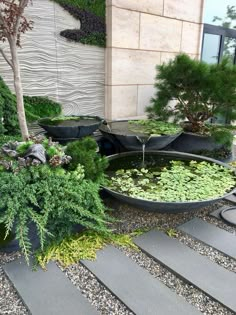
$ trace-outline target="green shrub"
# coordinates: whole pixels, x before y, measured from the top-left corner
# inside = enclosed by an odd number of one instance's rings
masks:
[[[72,160],[68,166],[69,170],[75,170],[80,163],[84,168],[85,174],[85,178],[93,181],[98,182],[102,181],[104,176],[104,171],[108,165],[107,158],[100,156],[97,152],[97,144],[95,140],[90,137],[87,137],[80,140],[69,143],[65,151],[66,154],[72,157]]]
[[[105,18],[106,3],[105,0],[52,0],[60,4],[66,4],[76,7],[74,8],[78,7],[78,8],[87,10],[93,13],[98,16]]]
[[[15,135],[19,134],[19,127],[16,106],[16,98],[14,94],[10,90],[1,77],[0,78],[0,135],[4,134],[11,135]],[[28,96],[24,96],[25,110],[26,114],[27,122],[32,122],[44,117],[50,117],[60,115],[62,110],[61,105],[45,97],[40,97],[36,96],[32,97]]]
[[[108,218],[105,212],[105,208],[100,198],[99,193],[100,187],[98,183],[85,179],[84,168],[79,163],[73,171],[66,170],[63,166],[71,162],[71,157],[66,155],[63,147],[49,139],[39,136],[37,137],[32,137],[29,141],[21,143],[11,142],[4,146],[0,152],[0,224],[3,223],[6,230],[6,238],[11,232],[15,232],[17,238],[20,246],[27,260],[28,260],[31,250],[31,243],[28,235],[29,229],[29,225],[33,222],[36,226],[38,236],[42,250],[47,242],[54,240],[59,241],[72,232],[75,224],[80,224],[95,231],[103,233],[108,233],[108,229],[106,225]],[[33,144],[37,152],[31,152],[31,155],[26,154]],[[42,161],[46,159],[46,163],[42,165]]]
[[[24,96],[26,114],[28,122],[37,120],[40,118],[47,117],[51,117],[60,115],[62,113],[62,109],[60,104],[49,99],[50,98],[44,97],[34,96],[32,97],[28,96]]]
[[[177,121],[180,119],[188,119],[192,132],[203,133],[205,130],[205,123],[208,119],[213,118],[219,114],[225,116],[229,119],[236,119],[236,110],[235,106],[236,102],[236,66],[231,64],[225,59],[219,64],[207,64],[201,61],[192,59],[188,56],[184,54],[180,54],[175,59],[168,62],[157,67],[157,73],[155,86],[157,90],[156,97],[151,100],[152,105],[146,109],[150,115],[165,121],[172,115]],[[168,105],[170,100],[176,100],[176,105],[172,106]]]
[[[75,224],[79,224],[91,229],[102,232],[107,232],[105,210],[99,196],[99,185],[89,181],[83,180],[76,175],[76,172],[67,172],[60,168],[51,169],[47,166],[36,166],[38,167],[23,168],[18,173],[6,172],[1,172],[0,181],[0,209],[3,209],[0,218],[0,222],[5,224],[7,235],[12,231],[14,225],[16,225],[16,237],[27,260],[31,251],[31,246],[28,234],[28,229],[29,223],[33,221],[37,228],[37,232],[41,247],[43,249],[47,239],[61,239],[72,232]]]
[[[11,141],[20,141],[22,140],[21,135],[17,134],[19,135],[1,135],[0,133],[0,147],[2,147],[2,145]]]
[[[98,32],[94,32],[92,33],[81,38],[80,37],[80,42],[84,44],[97,46],[100,47],[106,47],[106,35],[107,34]]]
[[[14,95],[12,94],[10,90],[1,77],[0,78],[0,134],[6,133],[10,135],[14,135],[18,133],[19,133],[19,128],[17,115],[16,106],[16,99]]]

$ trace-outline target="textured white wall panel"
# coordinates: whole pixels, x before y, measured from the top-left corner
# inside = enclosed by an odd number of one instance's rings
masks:
[[[73,114],[75,115],[84,114],[97,115],[104,116],[104,89],[105,72],[104,49],[99,47],[84,45],[70,41],[60,36],[60,31],[67,29],[80,28],[80,22],[72,17],[68,12],[52,1],[48,0],[34,0],[34,4],[27,9],[27,14],[34,22],[34,29],[26,34],[22,36],[22,44],[23,48],[18,50],[21,63],[23,88],[25,95],[32,95],[47,96],[63,104],[63,112],[67,115]],[[12,74],[9,67],[0,55],[0,74],[9,86],[13,89]]]

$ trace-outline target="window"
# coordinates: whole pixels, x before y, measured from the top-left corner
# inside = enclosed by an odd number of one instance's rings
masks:
[[[204,22],[201,59],[208,63],[219,63],[224,56],[227,56],[232,63],[236,65],[236,0],[205,0],[203,20]],[[221,123],[230,123],[226,116],[217,116],[214,122]]]
[[[204,10],[204,24],[202,50],[202,54],[201,59],[208,63],[216,63],[220,61],[223,56],[228,56],[232,63],[236,64],[236,4],[235,0],[222,0],[218,1],[212,0],[206,0]]]

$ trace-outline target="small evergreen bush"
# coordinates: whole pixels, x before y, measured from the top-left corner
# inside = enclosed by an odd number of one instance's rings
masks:
[[[90,137],[87,137],[80,140],[69,143],[65,151],[66,154],[72,157],[72,160],[68,166],[68,170],[75,170],[79,164],[83,166],[85,174],[85,178],[97,182],[103,181],[104,171],[108,165],[107,158],[100,156],[97,152],[97,144],[95,140]]]
[[[12,232],[14,232],[24,255],[28,261],[31,250],[31,245],[29,237],[29,227],[33,222],[37,230],[37,235],[40,241],[42,251],[46,243],[53,240],[60,241],[66,236],[72,233],[75,224],[79,224],[85,227],[101,233],[108,233],[109,231],[106,225],[108,218],[105,212],[105,208],[99,196],[99,184],[91,180],[85,178],[85,174],[83,166],[77,163],[76,167],[71,171],[65,169],[64,165],[70,162],[71,158],[65,154],[61,146],[49,140],[37,137],[23,144],[11,143],[2,147],[2,155],[0,159],[0,223],[4,224],[6,231],[6,238]],[[28,150],[33,145],[39,146],[47,158],[45,165],[37,157],[37,152],[32,155],[28,156]]]
[[[210,119],[218,115],[227,115],[227,119],[236,119],[236,66],[231,64],[225,59],[219,64],[207,64],[201,61],[192,59],[188,56],[184,54],[180,54],[175,59],[168,62],[157,67],[157,73],[155,86],[157,90],[156,96],[151,101],[152,105],[147,108],[149,114],[165,121],[171,116],[177,120],[182,120],[187,118],[190,124],[191,132],[202,133],[209,131],[206,127],[205,122]],[[170,106],[169,100],[176,100],[175,106]]]

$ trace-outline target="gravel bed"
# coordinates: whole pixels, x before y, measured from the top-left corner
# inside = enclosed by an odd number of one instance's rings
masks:
[[[139,265],[147,270],[156,278],[157,278],[178,295],[182,297],[201,311],[204,315],[233,315],[233,313],[226,309],[219,303],[214,301],[205,294],[191,285],[186,283],[176,276],[170,272],[165,268],[146,255],[144,253],[125,248],[120,248],[124,253]]]
[[[236,260],[227,256],[220,252],[207,245],[204,244],[199,241],[195,240],[186,234],[178,231],[176,237],[180,242],[193,249],[197,252],[204,256],[208,257],[211,261],[213,261],[223,267],[233,272],[236,272]]]
[[[196,216],[208,222],[209,223],[213,224],[227,231],[236,235],[236,226],[231,225],[226,223],[222,220],[216,218],[208,215],[208,212],[203,210],[196,213]],[[234,204],[226,201],[219,203],[219,207],[216,208],[218,208],[221,206],[226,206],[230,207],[235,206]]]
[[[81,292],[102,315],[134,315],[134,313],[128,310],[126,306],[110,293],[95,277],[92,273],[80,264],[75,264],[63,270],[69,278],[73,283],[77,287],[81,290]]]
[[[3,271],[2,266],[6,263],[11,261],[19,257],[20,255],[19,253],[7,254],[0,253],[0,315],[28,315],[29,313],[22,302],[21,298],[20,298],[8,279]]]
[[[112,224],[112,228],[118,233],[128,233],[138,229],[150,229],[157,227],[161,230],[175,229],[178,225],[182,224],[194,217],[198,217],[206,221],[235,234],[236,228],[228,225],[219,220],[209,216],[209,213],[224,205],[229,204],[225,202],[221,202],[194,212],[175,214],[162,214],[136,209],[126,204],[122,204],[118,201],[112,198],[107,198],[106,201],[107,206],[113,209],[113,216],[118,220]],[[125,248],[123,248],[124,253],[141,266],[146,269],[155,277],[159,279],[174,291],[196,307],[204,314],[209,315],[231,315],[232,313],[221,305],[191,285],[186,283],[159,264],[140,251],[140,252]],[[78,263],[64,269],[61,268],[72,282],[80,289],[82,293],[102,315],[132,315],[133,313],[121,302],[114,296],[94,277],[92,273]],[[5,263],[16,258],[20,254],[0,254],[0,315],[10,314],[11,315],[29,315],[17,294],[2,271],[1,266]],[[227,269],[236,272],[236,262],[228,257],[204,244],[195,240],[179,231],[176,237],[183,243]]]

